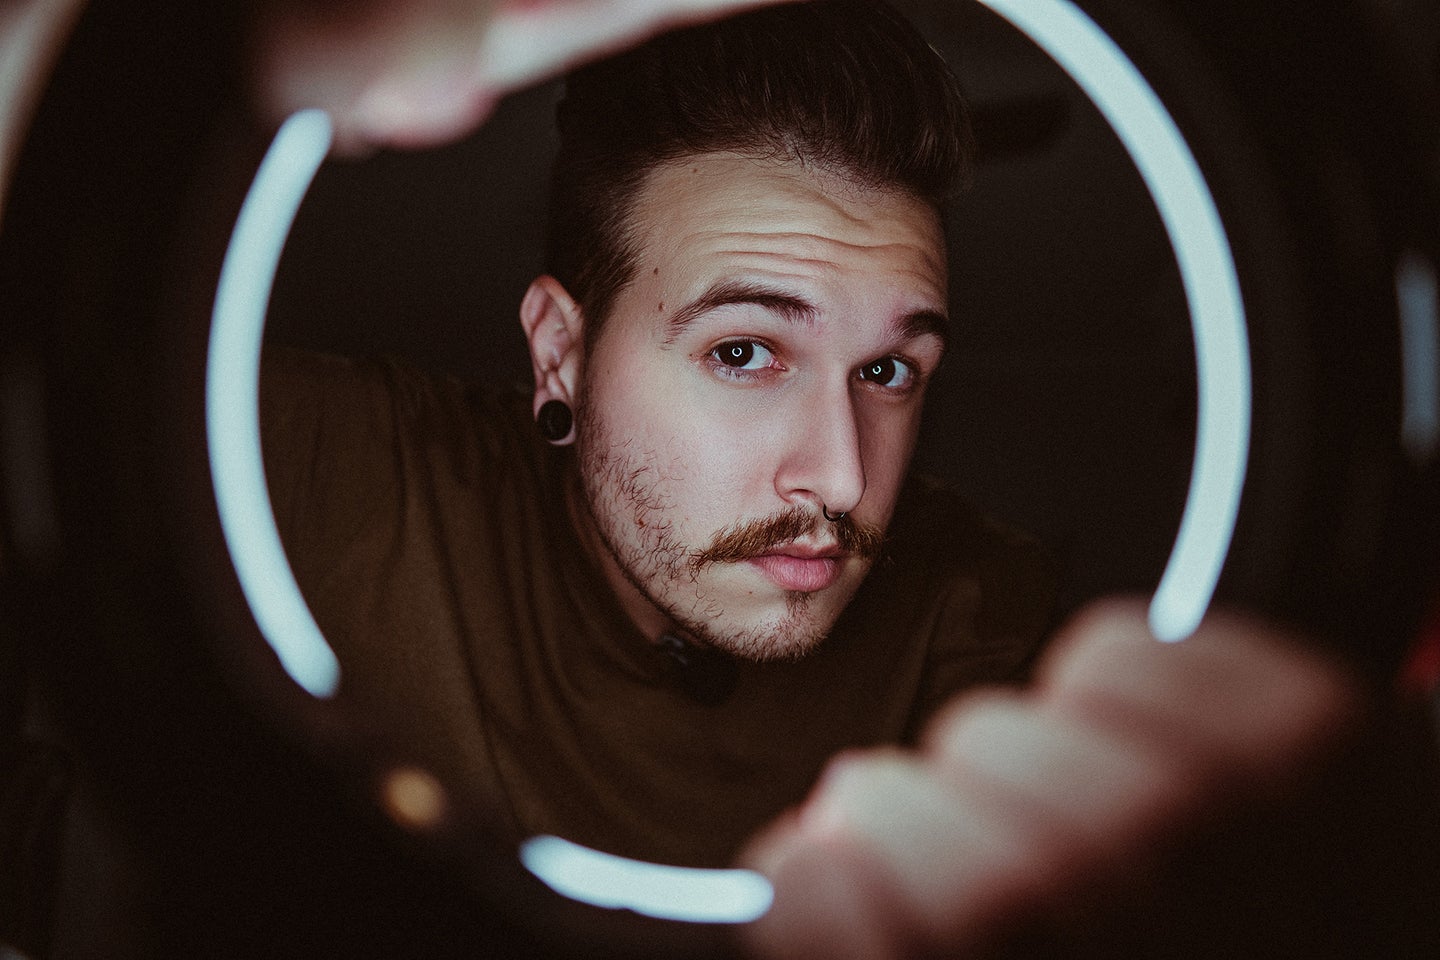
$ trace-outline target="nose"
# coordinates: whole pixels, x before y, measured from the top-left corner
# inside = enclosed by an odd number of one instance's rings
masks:
[[[850,512],[859,504],[866,487],[860,425],[848,389],[818,391],[799,409],[793,410],[786,427],[787,444],[776,475],[776,488],[781,497],[791,504],[807,503],[818,511],[822,506],[833,514]]]

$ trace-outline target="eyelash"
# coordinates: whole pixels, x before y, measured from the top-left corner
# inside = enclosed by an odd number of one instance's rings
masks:
[[[738,338],[719,343],[706,354],[712,369],[716,374],[726,379],[739,382],[752,382],[768,371],[784,370],[775,358],[775,350],[762,340],[751,338]],[[771,362],[765,366],[752,369],[747,369],[727,363],[720,356],[722,351],[734,347],[760,348],[770,355]]]
[[[735,382],[753,382],[766,372],[785,369],[775,360],[774,349],[762,340],[754,338],[738,338],[719,343],[705,355],[712,369],[718,376]],[[857,379],[875,389],[894,395],[908,395],[920,387],[925,379],[920,365],[910,358],[892,354],[869,361],[856,368]],[[861,372],[869,367],[886,362],[892,362],[904,366],[909,372],[909,382],[899,387],[889,387],[864,378]],[[771,363],[755,369],[747,369],[727,363],[721,357],[721,351],[735,347],[748,347],[762,349],[771,355]]]
[[[910,393],[920,385],[922,381],[921,369],[917,363],[902,356],[889,355],[866,362],[857,369],[857,375],[862,382],[873,384],[879,389],[892,393],[904,395]],[[887,363],[892,363],[899,366],[903,366],[908,372],[908,381],[899,386],[890,386],[867,379],[864,375],[865,371],[872,367]]]

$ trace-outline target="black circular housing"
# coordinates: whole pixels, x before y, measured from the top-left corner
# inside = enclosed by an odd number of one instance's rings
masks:
[[[240,57],[248,5],[129,0],[95,0],[81,18],[26,138],[0,228],[0,355],[3,606],[0,643],[39,688],[106,812],[122,825],[151,893],[119,932],[160,953],[310,955],[360,947],[378,954],[712,954],[726,951],[724,931],[623,918],[559,901],[486,840],[483,810],[452,819],[440,833],[408,833],[380,813],[373,796],[388,748],[290,687],[251,621],[223,547],[208,475],[203,422],[205,327],[223,245],[269,132],[257,128],[244,109]],[[1402,263],[1440,263],[1435,17],[1414,3],[1408,20],[1361,0],[1287,3],[1240,0],[1083,0],[1081,5],[1121,44],[1170,109],[1209,179],[1236,254],[1249,319],[1255,388],[1254,434],[1240,521],[1218,596],[1298,625],[1383,681],[1394,673],[1436,582],[1436,448],[1401,442],[1407,389],[1395,277]]]

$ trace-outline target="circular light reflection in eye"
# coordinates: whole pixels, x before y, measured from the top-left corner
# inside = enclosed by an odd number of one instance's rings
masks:
[[[298,588],[281,543],[265,481],[260,439],[258,391],[262,335],[276,268],[295,214],[331,142],[331,122],[324,112],[310,109],[291,116],[282,126],[262,162],[239,214],[222,266],[212,316],[206,372],[207,443],[220,521],[236,573],[259,629],[291,678],[314,697],[332,697],[339,684],[339,662],[324,638]]]
[[[1174,249],[1190,311],[1197,363],[1198,413],[1196,447],[1188,496],[1175,545],[1149,609],[1149,626],[1157,639],[1180,640],[1194,632],[1210,603],[1233,537],[1248,457],[1251,410],[1251,378],[1245,314],[1234,261],[1216,205],[1198,165],[1174,121],[1136,67],[1100,27],[1069,0],[979,0],[1025,33],[1072,77],[1112,126],[1146,183]]]

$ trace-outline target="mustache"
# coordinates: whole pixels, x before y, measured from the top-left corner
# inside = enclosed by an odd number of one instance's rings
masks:
[[[774,548],[829,527],[841,551],[866,559],[876,559],[886,538],[883,529],[874,525],[857,522],[847,515],[834,522],[824,520],[820,514],[796,507],[765,518],[737,523],[720,531],[708,547],[693,553],[690,562],[691,569],[696,571],[710,563],[739,562],[769,553]]]

